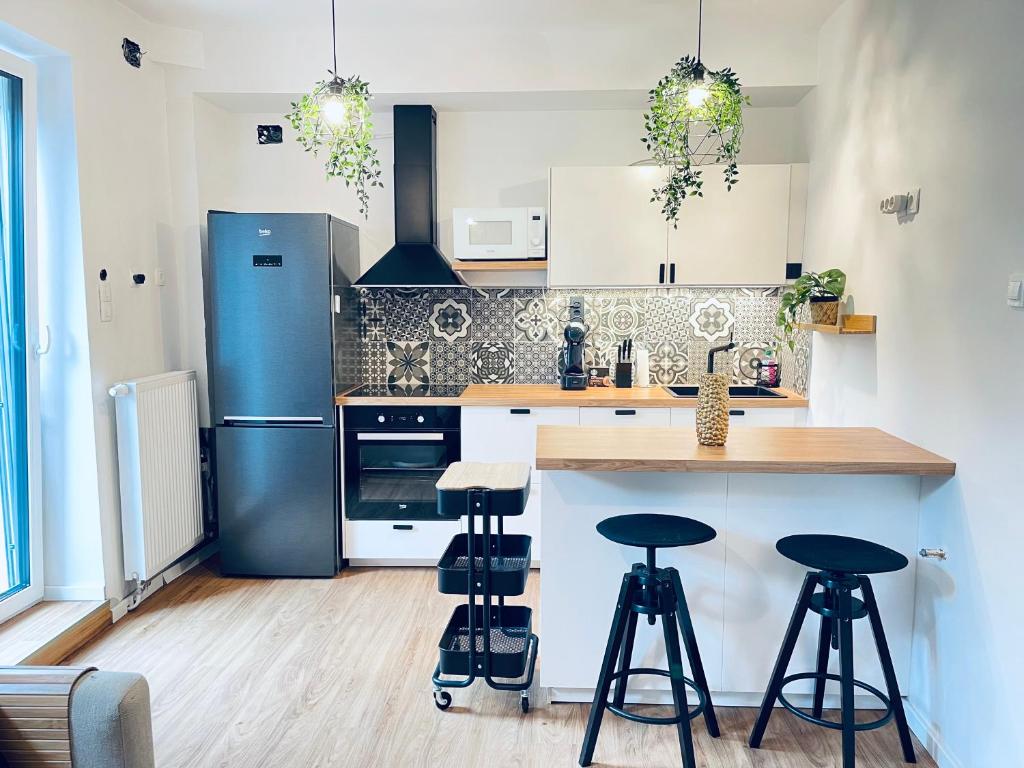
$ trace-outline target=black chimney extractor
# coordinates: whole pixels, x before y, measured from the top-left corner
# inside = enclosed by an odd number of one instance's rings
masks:
[[[439,249],[436,195],[436,114],[431,105],[395,105],[393,109],[394,159],[395,245],[372,267],[354,283],[358,286],[457,286],[462,284]]]

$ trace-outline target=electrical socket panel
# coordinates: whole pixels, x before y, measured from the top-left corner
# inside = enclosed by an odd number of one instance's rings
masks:
[[[920,195],[921,191],[919,187],[906,192],[907,201],[904,213],[908,215],[913,215],[918,213],[920,209]]]
[[[1010,275],[1007,290],[1007,306],[1015,308],[1024,308],[1024,273],[1015,273]]]
[[[920,208],[920,188],[915,188],[904,193],[894,194],[882,199],[879,206],[880,212],[884,214],[896,214],[899,216],[905,216],[917,214]]]

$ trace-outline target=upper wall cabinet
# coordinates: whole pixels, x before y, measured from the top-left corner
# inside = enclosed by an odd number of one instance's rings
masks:
[[[784,282],[788,255],[791,202],[791,165],[747,165],[740,167],[739,182],[729,191],[722,180],[722,169],[716,166],[703,168],[703,198],[688,198],[681,206],[677,228],[668,228],[668,270],[676,272],[676,283],[686,285],[778,285]]]
[[[549,285],[556,287],[644,286],[657,285],[665,270],[667,230],[659,206],[650,203],[653,189],[659,185],[663,172],[658,167],[558,167],[550,170],[549,225]]]
[[[664,171],[655,167],[554,168],[550,169],[549,284],[553,287],[695,285],[778,285],[784,282],[787,262],[801,262],[807,174],[805,165],[741,165],[739,183],[729,192],[721,181],[721,168],[714,166],[704,168],[704,197],[685,200],[680,210],[678,229],[666,224],[659,204],[650,202],[653,190],[660,182]]]

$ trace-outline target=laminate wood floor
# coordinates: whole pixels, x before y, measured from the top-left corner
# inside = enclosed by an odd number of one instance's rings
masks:
[[[159,768],[324,768],[328,766],[454,768],[484,766],[576,766],[589,705],[548,704],[534,692],[530,714],[521,715],[517,694],[492,691],[482,683],[454,694],[454,706],[445,713],[434,708],[430,683],[439,635],[457,598],[437,594],[433,569],[350,569],[332,580],[223,579],[202,565],[166,587],[67,662],[144,673],[151,685],[157,758]],[[748,750],[744,744],[755,715],[751,709],[720,708],[721,739],[710,739],[699,720],[693,726],[701,768],[831,768],[840,766],[839,734],[807,724],[780,710],[774,715],[761,751]],[[680,765],[675,728],[639,725],[608,715],[597,746],[594,765],[644,768]],[[895,729],[888,727],[858,737],[858,768],[891,768],[902,764]],[[534,571],[526,600],[536,606],[540,579]],[[934,768],[936,764],[919,748],[919,766]],[[599,626],[580,629],[605,632],[605,617],[594,617]]]

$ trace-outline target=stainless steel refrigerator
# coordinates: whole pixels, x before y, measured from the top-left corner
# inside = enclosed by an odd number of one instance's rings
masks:
[[[354,383],[358,306],[351,280],[358,275],[358,228],[325,214],[260,214],[213,212],[208,213],[207,318],[208,354],[222,572],[237,575],[331,577],[340,567],[339,440],[334,398],[336,390]]]

